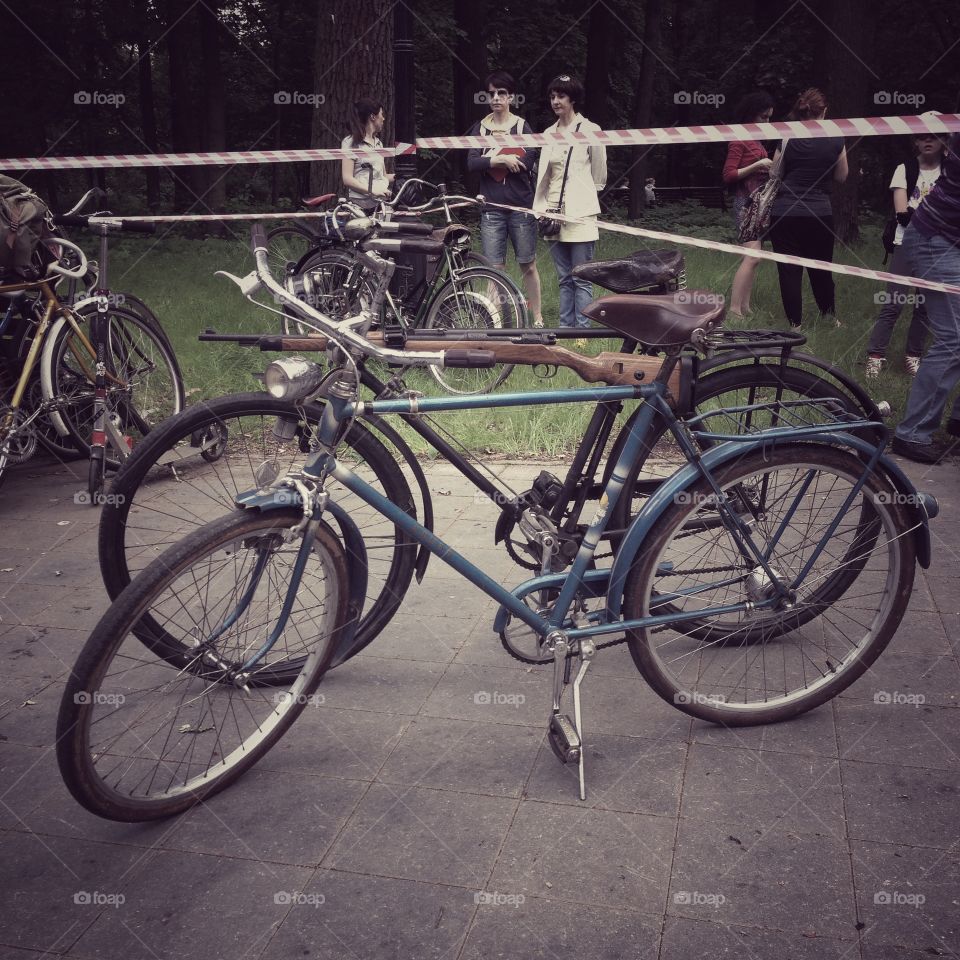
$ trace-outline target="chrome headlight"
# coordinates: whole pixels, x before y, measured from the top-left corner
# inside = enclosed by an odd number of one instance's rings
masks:
[[[264,381],[267,391],[276,399],[299,400],[305,398],[318,389],[324,377],[324,370],[320,365],[301,357],[286,357],[271,362],[265,370]]]

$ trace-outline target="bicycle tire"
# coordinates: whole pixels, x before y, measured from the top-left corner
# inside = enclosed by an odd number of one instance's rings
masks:
[[[759,477],[771,495],[765,502],[763,516],[749,530],[771,569],[797,588],[790,609],[744,611],[726,644],[700,640],[683,625],[627,631],[627,642],[636,667],[659,696],[694,717],[728,725],[750,725],[787,720],[824,703],[854,682],[875,661],[896,631],[908,603],[916,568],[916,552],[909,521],[891,485],[876,472],[868,477],[860,495],[861,513],[870,513],[880,533],[863,541],[860,520],[830,530],[832,504],[839,511],[866,466],[855,454],[831,445],[805,441],[752,452],[719,468],[715,476],[725,496]],[[712,487],[702,478],[666,508],[653,524],[624,586],[624,615],[627,620],[681,609],[709,622],[710,608],[772,596],[771,588],[737,549],[725,519],[723,531],[690,541],[690,517],[711,508]],[[768,618],[769,631],[761,642],[737,642],[737,629],[754,630],[756,615]],[[806,563],[813,560],[813,547],[830,532],[829,545],[802,581],[798,579]],[[725,564],[740,565],[741,577],[718,572],[709,561],[721,557]],[[852,556],[860,567],[852,579],[842,569]],[[842,589],[832,586],[826,599],[817,584],[841,581]],[[813,616],[800,616],[808,605]]]
[[[116,598],[138,572],[187,530],[234,508],[234,496],[261,485],[256,475],[263,463],[272,463],[279,476],[289,472],[306,458],[300,443],[309,442],[308,431],[322,416],[323,404],[311,403],[303,408],[260,392],[225,396],[190,408],[157,428],[140,444],[113,479],[100,519],[98,549],[102,579],[111,598]],[[351,657],[367,646],[387,624],[401,604],[413,577],[416,546],[406,533],[347,491],[329,484],[332,498],[346,507],[368,542],[368,592]],[[412,517],[417,514],[412,492],[399,466],[384,444],[363,424],[355,423],[344,440],[345,460],[386,497]],[[286,443],[267,433],[278,418],[308,425]],[[210,448],[217,456],[203,456]]]
[[[175,815],[225,788],[254,764],[279,740],[313,696],[339,641],[348,616],[349,578],[344,548],[332,530],[321,522],[287,625],[268,656],[272,663],[299,663],[282,692],[238,680],[235,675],[264,641],[264,629],[276,621],[302,534],[295,531],[303,516],[297,507],[268,512],[238,511],[196,530],[164,553],[121,594],[93,630],[72,670],[61,701],[57,727],[57,759],[64,780],[72,795],[87,809],[103,818],[141,822]],[[161,637],[146,645],[141,642],[144,612],[162,613],[165,634],[177,636],[177,649],[157,652]],[[251,602],[231,626],[228,619],[249,589]]]
[[[111,412],[119,416],[119,429],[135,442],[145,436],[153,426],[182,410],[184,403],[184,385],[176,356],[148,322],[135,313],[122,307],[111,307],[108,311],[108,371],[128,386],[112,394],[118,401],[111,404]],[[41,381],[46,399],[67,398],[67,402],[50,415],[58,429],[64,430],[88,450],[94,418],[93,385],[87,374],[93,360],[86,348],[78,345],[75,333],[65,319],[60,319],[44,345],[41,366]],[[89,331],[90,313],[96,309],[94,305],[89,305],[75,313],[79,323]],[[107,468],[117,469],[120,457],[107,452]]]
[[[334,320],[343,319],[356,313],[364,304],[372,301],[376,286],[365,275],[360,279],[355,290],[347,286],[347,281],[359,259],[350,251],[340,247],[311,251],[297,264],[295,275],[304,278],[303,296],[308,304]],[[283,334],[294,336],[304,336],[317,329],[308,322],[294,317],[285,305],[281,321]]]
[[[319,245],[316,235],[306,227],[295,224],[286,224],[269,230],[266,235],[268,264],[271,272],[275,278],[282,281],[289,271],[291,264],[297,264],[309,253]]]
[[[423,324],[425,329],[527,328],[529,324],[525,298],[509,276],[492,268],[472,267],[460,271],[458,277],[446,280],[432,299]],[[490,392],[506,380],[513,368],[512,364],[501,364],[489,369],[447,369],[433,365],[429,368],[437,383],[450,393],[467,395]]]
[[[805,369],[775,364],[735,366],[721,369],[707,375],[694,386],[693,414],[683,418],[725,406],[742,406],[769,398],[770,392],[785,391],[781,398],[822,400],[836,398],[845,410],[861,416],[863,411],[855,399],[844,394],[835,385]],[[669,425],[663,416],[657,412],[644,439],[640,453],[628,472],[621,495],[612,514],[610,539],[615,548],[619,546],[620,536],[616,531],[624,532],[639,509],[630,492],[642,497],[640,479],[645,474],[652,478],[658,475],[667,476],[686,460],[678,447],[664,448],[665,439],[671,438]],[[633,425],[632,417],[623,427],[614,443],[608,460],[606,480]],[[648,467],[656,452],[669,466],[663,469]]]

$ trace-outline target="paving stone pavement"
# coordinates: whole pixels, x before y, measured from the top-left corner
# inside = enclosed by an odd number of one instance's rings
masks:
[[[657,698],[642,681],[623,646],[601,653],[585,689],[589,799],[580,803],[571,770],[558,765],[544,739],[551,675],[508,658],[490,629],[494,604],[434,558],[423,586],[414,586],[395,621],[365,653],[324,678],[324,705],[308,709],[269,756],[231,788],[177,819],[144,825],[113,824],[85,813],[61,785],[53,751],[55,717],[66,673],[107,603],[96,565],[96,510],[72,501],[86,470],[36,461],[10,471],[0,501],[0,650],[6,682],[0,695],[0,833],[3,843],[0,960],[58,954],[79,958],[445,958],[691,958],[886,960],[958,955],[960,948],[960,664],[960,479],[957,462],[933,468],[902,464],[920,487],[938,496],[943,514],[933,523],[934,565],[918,577],[911,606],[896,637],[872,670],[839,698],[787,724],[730,730],[691,720]],[[429,467],[439,533],[507,584],[523,579],[491,540],[495,510],[444,464]],[[525,487],[541,465],[492,465],[504,478]]]

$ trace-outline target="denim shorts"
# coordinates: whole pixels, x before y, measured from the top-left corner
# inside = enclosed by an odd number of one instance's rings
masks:
[[[480,229],[483,254],[494,264],[506,264],[508,234],[512,242],[518,263],[526,264],[536,260],[537,231],[536,218],[531,214],[492,209],[482,212]]]

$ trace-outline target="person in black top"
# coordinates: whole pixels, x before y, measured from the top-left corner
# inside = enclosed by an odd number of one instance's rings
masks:
[[[769,235],[775,252],[832,261],[834,244],[833,219],[829,188],[832,181],[843,182],[849,173],[844,139],[839,137],[784,140],[784,156],[781,166],[782,183],[772,207]],[[803,317],[802,286],[803,268],[797,265],[777,263],[783,308],[792,328],[800,328]],[[833,274],[827,271],[807,269],[819,313],[840,327],[840,321],[836,319]],[[790,115],[791,120],[823,119],[827,105],[822,93],[814,87],[800,95]]]
[[[506,264],[508,240],[512,243],[522,275],[529,308],[535,327],[542,327],[541,288],[536,261],[537,235],[536,218],[531,214],[488,207],[481,215],[481,240],[483,253],[496,267],[503,268]],[[533,186],[531,175],[537,156],[536,149],[514,146],[498,147],[492,143],[488,149],[473,148],[468,151],[467,164],[469,170],[480,173],[480,193],[490,201],[518,207],[531,208],[533,200]],[[524,119],[512,113],[510,108],[515,100],[515,82],[511,75],[503,71],[495,71],[486,78],[486,93],[481,99],[489,105],[490,113],[470,129],[469,136],[488,136],[494,133],[519,134],[533,133],[532,128]]]

